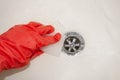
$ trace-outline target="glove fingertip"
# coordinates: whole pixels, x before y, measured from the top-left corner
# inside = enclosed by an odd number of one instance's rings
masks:
[[[55,29],[54,28],[52,25],[48,25],[44,26],[46,27],[48,31],[47,34],[49,34],[53,32],[54,32]]]
[[[54,37],[56,41],[59,41],[61,38],[62,37],[60,33],[56,33]]]
[[[28,26],[31,26],[38,27],[43,25],[40,23],[31,21],[31,22],[28,23]]]

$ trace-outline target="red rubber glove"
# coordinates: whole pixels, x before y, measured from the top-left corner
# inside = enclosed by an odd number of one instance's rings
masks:
[[[17,25],[16,25],[10,29],[6,32],[1,35],[0,36],[0,71],[13,68],[18,68],[24,66],[29,63],[32,58],[34,58],[43,53],[43,51],[39,49],[50,44],[51,44],[55,43],[60,40],[61,36],[60,33],[58,33],[53,36],[48,36],[45,34],[49,34],[53,32],[54,30],[54,28],[50,25],[46,25],[46,26],[42,24],[34,22],[30,22],[29,24]]]

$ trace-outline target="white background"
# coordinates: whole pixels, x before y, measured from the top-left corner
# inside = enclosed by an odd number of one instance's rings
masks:
[[[63,32],[71,30],[80,32],[81,34],[84,38],[86,43],[85,48],[81,53],[74,56],[69,56],[64,53],[61,52],[61,54],[59,57],[50,55],[48,54],[44,54],[31,61],[30,65],[20,69],[10,70],[0,73],[0,80],[120,80],[120,48],[119,50],[120,44],[120,0],[0,0],[0,33],[2,33],[11,27],[16,24],[22,23],[26,23],[30,21],[46,22],[48,20],[55,21],[59,21],[64,27]],[[54,49],[54,51],[56,50],[58,49]]]

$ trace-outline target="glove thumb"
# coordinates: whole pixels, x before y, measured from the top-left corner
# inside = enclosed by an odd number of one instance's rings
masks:
[[[34,51],[36,52],[33,53],[33,55],[31,55],[31,59],[33,59],[38,56],[42,54],[43,53],[45,52],[39,49],[38,49]]]

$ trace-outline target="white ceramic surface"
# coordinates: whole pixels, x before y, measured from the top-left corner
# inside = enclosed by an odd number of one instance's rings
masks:
[[[80,32],[81,34],[84,38],[86,43],[85,48],[81,53],[74,56],[69,56],[64,53],[61,52],[61,54],[59,57],[50,55],[48,54],[44,54],[31,61],[30,65],[20,69],[10,70],[0,73],[0,80],[120,80],[120,26],[120,0],[0,0],[0,33],[2,33],[12,26],[16,24],[22,23],[26,23],[30,21],[36,21],[45,23],[47,21],[59,21],[64,27],[64,31],[68,31],[71,30]]]

